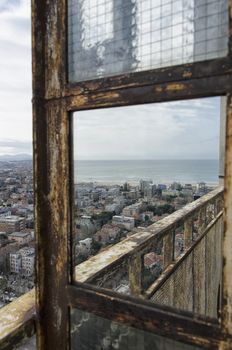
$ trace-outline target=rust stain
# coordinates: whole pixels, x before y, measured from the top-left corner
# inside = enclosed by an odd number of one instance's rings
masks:
[[[99,100],[110,100],[110,102],[113,98],[113,100],[117,100],[120,97],[118,92],[112,91],[108,92],[107,94],[103,93],[99,93],[93,96],[93,100],[97,102]]]
[[[226,144],[225,167],[225,192],[224,196],[225,202],[225,211],[224,244],[224,261],[223,259],[224,264],[223,275],[224,282],[223,287],[223,304],[222,321],[226,331],[232,336],[232,281],[231,277],[232,259],[231,251],[232,239],[231,233],[232,227],[232,214],[231,216],[232,208],[231,196],[232,192],[232,184],[231,180],[232,168],[231,156],[232,152],[232,98],[230,95],[227,100],[227,116],[226,139]]]
[[[166,88],[166,91],[180,91],[185,89],[185,85],[181,83],[170,83],[172,84],[168,84]]]
[[[79,95],[81,96],[76,96],[73,101],[76,106],[76,104],[79,105],[83,105],[87,103],[88,101],[88,97],[84,95]]]
[[[163,88],[158,86],[158,87],[155,88],[155,91],[159,93],[161,93],[163,90]]]
[[[183,74],[183,78],[191,78],[192,76],[192,72],[190,71],[185,71]]]

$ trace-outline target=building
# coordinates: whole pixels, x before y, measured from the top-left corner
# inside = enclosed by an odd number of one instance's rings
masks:
[[[29,276],[33,275],[35,267],[35,249],[33,248],[23,248],[19,250],[19,251],[22,257],[22,272],[28,276]]]
[[[114,213],[118,214],[120,213],[120,209],[121,209],[120,205],[116,203],[111,203],[113,204],[109,204],[105,206],[105,210],[110,212],[114,212]]]
[[[182,185],[178,182],[174,182],[170,185],[170,189],[174,190],[181,191],[182,187]]]
[[[167,188],[166,184],[158,184],[157,189],[162,190],[166,190]]]
[[[0,218],[0,231],[5,231],[3,232],[9,233],[18,232],[24,230],[26,226],[26,222],[25,218],[20,217],[12,215],[8,216]]]
[[[8,239],[11,241],[15,241],[20,244],[25,244],[29,243],[32,239],[31,233],[25,232],[14,232],[9,234],[8,235]]]
[[[17,253],[10,253],[10,272],[18,274],[21,270],[22,264],[22,259],[21,254]]]
[[[124,216],[131,217],[135,217],[133,218],[138,219],[140,215],[140,211],[141,212],[143,207],[143,203],[142,202],[138,202],[138,203],[133,204],[124,208],[122,213],[123,213]]]
[[[130,217],[122,216],[113,216],[112,221],[112,222],[114,225],[118,225],[119,227],[124,228],[128,230],[132,230],[135,226],[135,222],[134,218]]]
[[[34,271],[35,259],[35,249],[26,247],[19,250],[15,253],[10,253],[10,271],[17,274],[21,273],[25,274],[29,276],[33,275]]]
[[[153,212],[149,211],[145,211],[147,212],[143,212],[141,215],[141,220],[143,221],[152,220],[154,215],[153,216]]]
[[[202,194],[202,195],[206,193],[207,193],[207,186],[205,182],[199,182],[201,183],[197,183],[197,188],[196,186],[197,192],[198,192]]]
[[[105,224],[99,231],[95,233],[94,237],[95,241],[97,241],[103,245],[112,243],[118,237],[120,237],[121,229],[121,228],[117,226],[119,225]]]
[[[150,188],[151,190],[152,180],[140,180],[140,184],[139,187],[140,191],[144,193],[149,192]]]
[[[76,246],[76,255],[89,256],[91,252],[92,242],[92,238],[87,238],[83,240],[80,240]]]

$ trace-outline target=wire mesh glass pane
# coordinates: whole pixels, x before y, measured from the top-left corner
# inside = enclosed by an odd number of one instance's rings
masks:
[[[228,0],[102,0],[69,0],[69,78],[71,82],[83,81],[96,78],[111,76],[119,74],[146,70],[227,56],[228,47]]]

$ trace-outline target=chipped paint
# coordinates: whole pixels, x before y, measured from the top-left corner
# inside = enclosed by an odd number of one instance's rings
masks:
[[[183,78],[191,78],[192,76],[192,72],[190,71],[184,71],[183,76]]]
[[[163,88],[159,86],[155,88],[155,90],[157,93],[161,93],[163,90]]]
[[[232,256],[231,252],[232,242],[232,200],[231,202],[232,194],[232,156],[231,158],[232,150],[232,96],[227,97],[227,117],[226,140],[225,173],[225,220],[224,227],[225,225],[224,246],[224,262],[223,277],[224,281],[223,288],[223,305],[224,303],[223,312],[223,324],[227,332],[232,335],[232,280],[231,276],[232,266]]]
[[[171,83],[167,85],[166,90],[167,91],[180,91],[185,89],[185,85],[180,83]]]
[[[4,307],[0,309],[0,344],[4,344],[5,339],[9,338],[11,334],[13,334],[23,327],[27,322],[34,319],[35,315],[35,290],[33,290],[18,298],[11,303]]]

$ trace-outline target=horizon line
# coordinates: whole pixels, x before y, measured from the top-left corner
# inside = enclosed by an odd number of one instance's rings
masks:
[[[82,159],[74,159],[74,161],[133,161],[131,160],[136,161],[140,160],[144,161],[161,160],[218,160],[219,162],[219,158],[138,158],[118,159],[88,159],[84,158]]]

